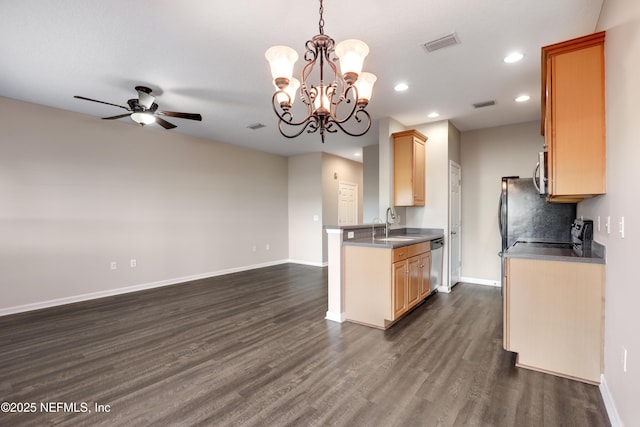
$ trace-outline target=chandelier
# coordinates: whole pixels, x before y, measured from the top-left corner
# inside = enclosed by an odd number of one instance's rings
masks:
[[[286,46],[275,46],[268,49],[264,55],[269,62],[275,88],[272,98],[273,109],[279,120],[278,125],[281,134],[288,138],[295,138],[304,132],[313,133],[319,130],[323,144],[326,132],[335,133],[339,129],[351,136],[360,136],[365,134],[371,126],[371,117],[365,109],[371,97],[373,86],[377,77],[370,73],[362,72],[363,61],[370,49],[364,42],[357,40],[346,40],[336,45],[332,38],[324,34],[323,1],[320,0],[319,18],[319,34],[306,42],[305,63],[301,73],[301,81],[292,77],[294,64],[298,58],[296,51]],[[300,108],[306,116],[302,120],[296,121],[292,109],[297,92],[304,106]],[[339,74],[336,64],[338,60],[342,74]]]

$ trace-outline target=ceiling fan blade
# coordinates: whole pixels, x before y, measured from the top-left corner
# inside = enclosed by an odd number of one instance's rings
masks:
[[[157,123],[163,127],[163,128],[168,129],[176,128],[177,126],[161,118],[156,116],[156,123]]]
[[[163,111],[156,111],[156,114],[158,114],[166,116],[179,118],[193,120],[202,121],[202,117],[200,114],[186,113],[179,112]]]
[[[122,118],[127,117],[131,115],[131,113],[125,113],[127,114],[116,115],[118,116],[107,117],[101,118],[104,120],[113,120]]]
[[[129,111],[129,109],[128,108],[124,106],[111,103],[93,99],[81,96],[74,96],[74,98],[90,101],[100,103],[117,107],[122,108]]]

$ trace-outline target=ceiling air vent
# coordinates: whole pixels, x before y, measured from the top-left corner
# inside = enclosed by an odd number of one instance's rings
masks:
[[[246,127],[252,130],[256,130],[267,126],[261,123],[256,123],[248,126]]]
[[[475,103],[474,102],[473,107],[476,108],[476,109],[485,107],[492,106],[496,104],[495,100],[489,100],[491,101],[487,101]]]
[[[437,39],[424,43],[424,48],[430,53],[453,45],[460,44],[460,42],[456,33],[450,34]]]

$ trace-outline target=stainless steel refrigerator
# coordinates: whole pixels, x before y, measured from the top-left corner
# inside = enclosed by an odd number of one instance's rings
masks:
[[[532,178],[502,177],[502,190],[499,203],[498,219],[502,242],[500,256],[502,260],[502,275],[504,279],[504,265],[503,252],[516,241],[520,238],[544,239],[545,241],[566,242],[571,242],[571,226],[576,216],[576,203],[549,203],[542,197],[534,186]]]

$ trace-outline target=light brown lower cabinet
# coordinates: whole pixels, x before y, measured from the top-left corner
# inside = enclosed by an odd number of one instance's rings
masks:
[[[419,255],[419,259],[420,293],[420,298],[421,300],[428,296],[431,292],[431,251]]]
[[[505,263],[504,314],[504,348],[518,354],[517,361],[518,366],[596,384],[600,383],[603,363],[604,299],[604,285],[605,265],[599,264],[512,258],[506,258]]]
[[[431,263],[430,242],[423,242],[394,249],[363,246],[344,246],[344,255],[345,316],[347,320],[383,329],[387,328],[418,304],[430,294],[430,267]]]
[[[393,289],[392,302],[393,300],[393,315],[390,319],[396,319],[408,310],[408,288],[407,284],[408,278],[408,269],[407,260],[393,263],[392,275]]]

